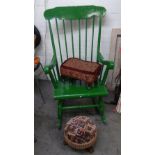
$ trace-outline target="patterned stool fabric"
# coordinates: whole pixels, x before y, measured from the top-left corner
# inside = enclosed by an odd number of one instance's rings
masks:
[[[83,116],[76,116],[68,121],[65,126],[64,131],[64,135],[66,143],[72,147],[76,149],[85,149],[90,147],[95,144],[96,140],[97,133],[96,126],[90,119],[89,117]]]

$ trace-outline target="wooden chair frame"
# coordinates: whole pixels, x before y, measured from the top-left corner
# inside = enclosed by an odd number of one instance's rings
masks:
[[[58,123],[58,127],[61,128],[62,120],[62,114],[64,110],[73,109],[74,109],[97,108],[100,114],[102,122],[103,122],[107,121],[105,119],[103,97],[104,96],[108,95],[108,92],[106,87],[105,84],[109,70],[113,69],[115,64],[111,61],[105,61],[100,51],[101,30],[102,24],[102,19],[106,12],[106,10],[104,7],[94,6],[70,6],[68,7],[58,7],[51,9],[49,9],[44,12],[44,16],[45,18],[48,22],[50,32],[51,40],[53,51],[53,56],[52,60],[50,64],[44,67],[44,72],[49,75],[50,78],[54,88],[54,99],[57,100],[57,111]],[[66,50],[65,48],[64,51],[66,51],[67,58],[69,57],[68,54],[67,48],[66,33],[65,20],[70,20],[71,30],[72,53],[72,57],[75,57],[74,49],[73,32],[73,28],[72,24],[73,20],[78,20],[79,42],[79,58],[82,59],[81,56],[81,39],[80,22],[81,20],[85,20],[85,26],[86,30],[85,33],[86,38],[85,39],[87,43],[87,28],[88,24],[87,21],[89,18],[93,18],[92,27],[92,35],[91,58],[91,62],[92,60],[93,50],[92,50],[94,38],[94,24],[95,16],[99,16],[99,22],[97,50],[96,62],[100,63],[101,64],[106,68],[102,70],[101,75],[95,83],[93,87],[87,87],[86,85],[82,85],[81,82],[78,84],[74,82],[76,81],[69,79],[65,79],[61,77],[59,70],[58,62],[57,53],[55,46],[55,42],[51,23],[50,21],[55,18],[55,22],[57,31],[61,64],[63,61],[62,56],[62,52],[59,34],[59,31],[57,19],[58,19],[62,20],[64,32],[64,38]],[[85,105],[76,105],[68,106],[64,105],[64,100],[69,99],[73,99],[76,98],[92,98],[95,102],[95,104]],[[87,57],[87,45],[86,43],[85,52],[85,61]]]

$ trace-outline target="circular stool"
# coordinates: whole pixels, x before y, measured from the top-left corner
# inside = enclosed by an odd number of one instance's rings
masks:
[[[85,116],[76,116],[68,121],[65,126],[64,131],[64,143],[69,145],[71,147],[75,149],[82,150],[84,149],[90,152],[92,152],[94,151],[93,146],[96,142],[97,133],[96,126],[91,120],[89,117]]]

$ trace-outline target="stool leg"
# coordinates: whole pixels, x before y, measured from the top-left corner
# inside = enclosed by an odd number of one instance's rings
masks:
[[[104,104],[103,99],[102,97],[99,97],[98,104],[99,104],[98,109],[100,114],[101,120],[103,123],[106,123],[105,112],[105,108]]]
[[[89,153],[93,153],[94,152],[94,148],[92,147],[88,148],[85,150],[89,152]]]
[[[62,111],[63,113],[62,106],[62,101],[58,101],[57,106],[57,110],[58,124],[58,128],[61,129],[62,121]]]

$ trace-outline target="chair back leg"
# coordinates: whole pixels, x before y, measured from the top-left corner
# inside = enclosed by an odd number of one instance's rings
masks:
[[[59,100],[57,103],[57,112],[58,124],[58,128],[61,129],[62,123],[62,111],[63,113],[62,104],[63,104],[62,101]]]
[[[98,110],[100,114],[101,120],[102,122],[106,124],[105,111],[105,105],[103,101],[103,97],[101,95],[98,100]]]

